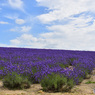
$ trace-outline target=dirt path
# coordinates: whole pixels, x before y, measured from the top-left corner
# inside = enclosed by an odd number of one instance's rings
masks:
[[[44,92],[41,90],[42,88],[40,84],[36,84],[30,85],[32,86],[28,89],[20,90],[8,90],[8,89],[3,87],[3,84],[1,80],[0,83],[0,95],[95,95],[94,91],[95,87],[95,83],[93,84],[94,83],[88,84],[86,84],[84,83],[90,80],[93,82],[95,82],[95,71],[94,69],[91,75],[91,77],[92,78],[83,80],[81,84],[80,85],[76,85],[71,91],[71,93],[48,93]]]

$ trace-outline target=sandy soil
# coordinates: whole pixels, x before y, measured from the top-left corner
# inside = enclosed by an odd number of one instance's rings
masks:
[[[92,80],[90,81],[95,82],[95,70],[93,70],[91,75],[90,79],[87,79],[83,80],[81,84],[79,85],[77,85],[73,88],[72,89],[70,93],[59,93],[61,92],[57,93],[50,93],[44,92],[43,93],[42,88],[40,84],[32,84],[30,88],[29,89],[19,90],[8,90],[8,89],[3,87],[3,84],[1,80],[0,83],[0,95],[95,95],[94,91],[95,87],[95,84],[91,83],[93,84],[85,84],[85,82],[89,81],[87,80]]]

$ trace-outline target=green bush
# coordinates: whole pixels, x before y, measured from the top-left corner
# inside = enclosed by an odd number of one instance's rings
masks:
[[[4,77],[3,82],[3,86],[8,88],[11,89],[20,89],[29,88],[30,87],[30,83],[27,78],[25,78],[22,76],[21,76],[15,72],[12,72],[12,74],[9,74]]]
[[[79,83],[77,84],[79,84],[83,81],[83,77],[79,77],[78,80],[79,78]]]
[[[66,77],[63,76],[61,76],[57,74],[52,73],[51,75],[49,75],[47,77],[44,77],[44,79],[41,80],[41,82],[40,81],[41,85],[43,88],[44,91],[52,91],[52,92],[63,92],[63,91],[69,91],[74,86],[74,83],[73,80],[68,80]],[[48,78],[47,78],[48,77]]]
[[[32,77],[30,77],[32,76],[27,74],[27,76],[23,75],[25,77],[29,80],[31,84],[35,84],[39,83],[39,82],[35,80],[35,76],[33,74]]]
[[[88,81],[84,84],[88,84],[95,83],[95,82],[93,82],[89,80],[90,81]]]
[[[2,66],[0,66],[0,70],[3,70],[5,68]]]
[[[65,65],[61,63],[58,65],[62,68],[70,67],[67,65]]]
[[[62,89],[63,89],[63,91],[67,92],[71,90],[71,88],[73,88],[75,84],[73,79],[68,79],[66,85],[64,85]]]

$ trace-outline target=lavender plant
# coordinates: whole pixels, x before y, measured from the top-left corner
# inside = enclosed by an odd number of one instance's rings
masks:
[[[39,82],[44,79],[45,76],[47,76],[52,73],[59,75],[61,74],[62,75],[68,79],[68,82],[71,78],[74,83],[74,84],[78,84],[85,78],[87,78],[87,75],[91,73],[91,72],[95,67],[95,60],[94,55],[95,57],[95,52],[89,51],[79,51],[63,50],[59,50],[41,49],[36,49],[18,48],[4,48],[0,47],[0,76],[1,80],[3,78],[5,79],[6,77],[4,76],[8,76],[9,73],[15,72],[20,75],[27,77],[30,82],[31,79],[31,82]],[[71,84],[73,83],[71,82],[70,82]]]
[[[27,78],[23,77],[15,72],[10,73],[12,74],[8,74],[8,75],[4,77],[3,82],[4,87],[6,87],[10,89],[20,89],[29,88],[30,87],[30,83]]]

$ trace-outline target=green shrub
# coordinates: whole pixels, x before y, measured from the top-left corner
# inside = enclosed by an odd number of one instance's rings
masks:
[[[69,66],[61,63],[58,65],[62,68],[65,68]]]
[[[20,89],[29,88],[30,87],[30,83],[27,78],[25,78],[22,76],[21,76],[15,72],[12,72],[12,74],[9,74],[4,77],[3,82],[3,86],[8,88],[11,89]]]
[[[41,82],[40,82],[42,87],[42,86],[44,91],[52,91],[52,92],[63,92],[63,91],[67,91],[67,90],[69,91],[74,86],[74,83],[73,80],[69,80],[66,77],[63,76],[61,76],[57,74],[52,73],[52,74],[47,76],[47,77],[44,77],[44,79],[41,80]],[[48,78],[47,77],[48,77]]]
[[[88,81],[84,84],[88,84],[95,83],[95,82],[93,82],[89,80],[90,81]]]
[[[70,67],[71,65],[72,67],[72,62],[77,59],[75,58],[69,58],[68,62]]]
[[[84,74],[84,79],[89,79],[91,77],[88,77],[88,73],[89,74],[87,70],[85,69],[84,68],[85,76]]]
[[[39,83],[39,82],[35,80],[35,76],[33,74],[31,78],[31,75],[26,75],[28,76],[22,75],[25,77],[29,80],[31,84],[35,84]]]
[[[83,81],[83,77],[79,77],[79,84]]]
[[[0,70],[3,70],[5,68],[2,66],[0,66]]]
[[[37,83],[35,84],[39,83],[39,82],[35,80],[35,78],[34,74],[38,71],[36,66],[32,67],[32,74],[33,72],[32,76],[32,78],[30,74],[29,81],[34,84]],[[39,70],[39,72],[40,72],[40,71]]]
[[[66,92],[71,90],[71,88],[73,88],[75,84],[73,79],[68,79],[66,85],[64,86],[63,87],[62,89],[64,89],[62,90]]]

